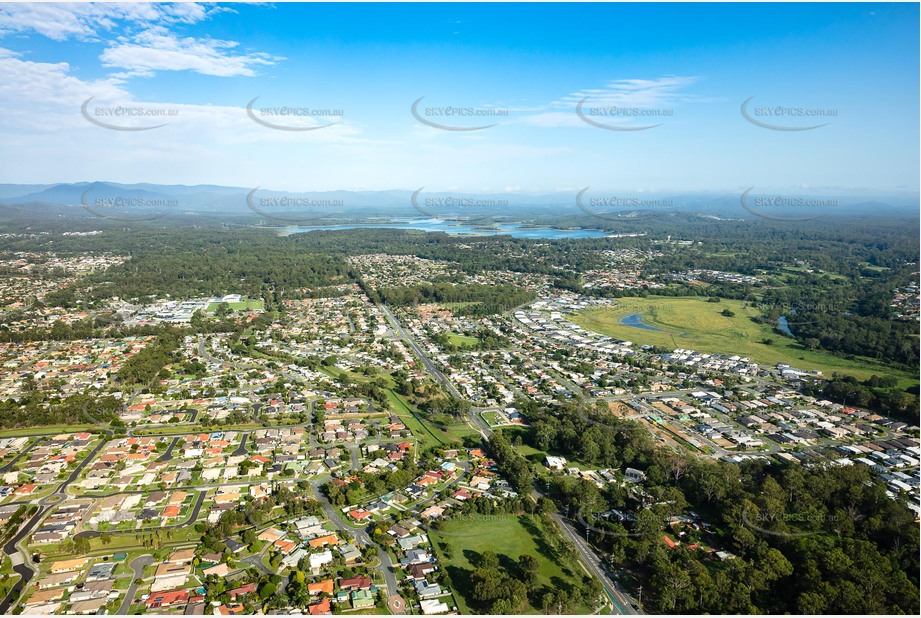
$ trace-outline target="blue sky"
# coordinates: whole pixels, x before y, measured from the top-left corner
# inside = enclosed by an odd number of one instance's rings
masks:
[[[3,4],[0,8],[0,183],[43,183],[91,180],[270,187],[281,190],[388,189],[548,192],[593,187],[633,192],[737,191],[752,186],[768,189],[865,194],[917,193],[919,181],[919,8],[917,4],[310,4],[187,4]],[[175,109],[175,116],[147,118],[114,114],[129,107],[145,114]],[[162,127],[143,131],[112,130],[85,118],[80,108],[91,96],[87,116],[119,128]],[[283,107],[338,112],[320,117],[279,113]],[[437,116],[437,108],[461,108],[476,116]],[[247,115],[247,104],[258,96],[251,115],[286,130],[264,126]],[[771,129],[746,120],[739,108],[749,98],[748,115]]]

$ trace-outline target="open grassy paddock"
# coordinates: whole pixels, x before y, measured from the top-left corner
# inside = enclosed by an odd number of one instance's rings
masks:
[[[455,596],[460,614],[472,614],[466,598],[472,592],[469,588],[469,573],[474,570],[473,564],[480,553],[487,548],[493,550],[499,558],[502,566],[518,560],[519,556],[526,554],[536,557],[539,562],[538,588],[545,587],[556,589],[577,586],[584,573],[578,563],[570,563],[556,556],[544,539],[543,532],[536,528],[531,517],[510,515],[473,515],[461,516],[447,521],[443,530],[430,530],[429,535],[443,568],[447,569],[455,588]],[[577,608],[577,613],[591,613],[592,609],[588,607]],[[526,613],[541,613],[540,608],[526,608]]]
[[[821,350],[808,350],[791,338],[775,333],[770,325],[755,321],[761,314],[757,309],[742,301],[726,299],[714,304],[700,297],[662,297],[651,296],[644,298],[619,298],[615,306],[590,308],[572,315],[569,320],[585,329],[641,345],[646,344],[666,347],[670,349],[683,348],[705,353],[732,354],[750,358],[759,364],[772,365],[785,362],[799,369],[822,371],[826,377],[833,372],[850,375],[862,380],[874,375],[893,375],[905,380],[914,377],[870,359],[844,359]],[[634,314],[640,315],[643,323],[660,330],[643,329],[621,323],[621,319]],[[736,314],[730,318],[720,314],[725,309],[729,309]],[[773,340],[771,345],[762,342],[767,339]]]
[[[460,348],[474,348],[480,343],[478,338],[455,333],[448,333],[448,340],[454,345]]]

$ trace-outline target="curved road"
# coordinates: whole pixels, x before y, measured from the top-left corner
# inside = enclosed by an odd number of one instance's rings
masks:
[[[381,563],[377,568],[383,575],[390,595],[399,595],[398,583],[395,576],[393,564],[387,551],[372,541],[370,537],[364,529],[354,528],[345,524],[338,511],[328,500],[319,488],[323,481],[315,479],[310,482],[313,492],[320,503],[326,517],[337,529],[344,530],[353,535],[359,544],[377,548]],[[406,612],[400,610],[401,614]]]
[[[13,570],[22,577],[0,604],[0,614],[6,614],[19,597],[24,589],[35,575],[36,570],[31,564],[31,558],[24,552],[20,553],[17,544],[27,537],[38,526],[45,516],[58,503],[47,500],[53,496],[66,496],[66,487],[77,479],[83,470],[95,457],[107,442],[108,437],[104,437],[93,450],[88,453],[56,490],[42,500],[51,503],[40,505],[34,515],[21,526],[17,534],[2,547],[4,553],[9,556],[13,564]],[[110,431],[107,436],[112,436]]]
[[[169,461],[172,457],[172,453],[179,439],[178,436],[172,440],[167,449],[157,460],[161,462],[165,461]]]
[[[7,615],[13,604],[17,601],[25,587],[35,575],[35,569],[31,566],[30,561],[25,561],[19,551],[17,544],[27,537],[37,525],[37,524],[52,507],[48,506],[39,506],[34,516],[23,525],[18,533],[2,548],[4,553],[10,557],[13,565],[13,571],[20,575],[20,580],[10,591],[0,605],[0,615]]]
[[[166,530],[183,528],[193,524],[197,520],[205,499],[207,489],[199,492],[197,500],[189,517],[186,521],[180,523],[163,526],[157,526],[155,530]],[[95,538],[101,535],[101,531],[91,530],[84,530],[74,535],[74,538],[86,538],[90,539]],[[134,534],[138,532],[149,532],[149,529],[140,529],[121,532],[110,532],[112,536],[123,534]]]
[[[144,568],[154,563],[154,558],[149,554],[144,554],[131,561],[130,566],[134,572],[134,576],[126,594],[117,612],[118,615],[127,615],[138,586],[137,581],[143,578],[143,572]]]

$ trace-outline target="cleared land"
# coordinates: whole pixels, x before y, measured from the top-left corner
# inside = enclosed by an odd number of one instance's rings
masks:
[[[822,350],[808,350],[791,338],[773,332],[771,326],[753,320],[761,315],[757,309],[739,300],[724,299],[718,303],[710,303],[705,299],[694,297],[661,297],[652,296],[644,298],[619,298],[617,306],[591,308],[572,315],[569,320],[585,329],[640,344],[662,346],[670,349],[683,348],[705,353],[732,354],[750,358],[760,364],[788,363],[796,368],[822,371],[826,377],[835,372],[865,379],[873,375],[891,375],[909,379],[908,374],[869,359],[842,359]],[[644,324],[661,330],[650,330],[621,324],[620,319],[633,314],[639,314]],[[730,318],[720,313],[726,308],[736,314]],[[762,342],[766,339],[772,340],[771,345]]]

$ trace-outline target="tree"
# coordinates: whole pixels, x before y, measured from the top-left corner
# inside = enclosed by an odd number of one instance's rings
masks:
[[[539,571],[539,562],[534,556],[527,554],[522,554],[518,560],[518,569],[521,580],[529,591],[533,589],[537,582]]]
[[[500,563],[498,557],[494,551],[487,549],[481,553],[477,561],[478,568],[483,569],[498,569]]]

